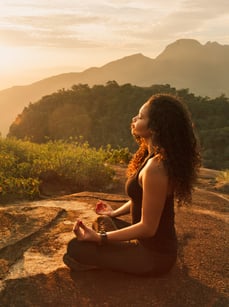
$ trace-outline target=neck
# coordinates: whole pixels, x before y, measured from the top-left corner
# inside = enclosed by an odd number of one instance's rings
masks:
[[[149,140],[151,141],[147,142],[148,154],[149,155],[155,154],[154,153],[155,149],[151,139]]]

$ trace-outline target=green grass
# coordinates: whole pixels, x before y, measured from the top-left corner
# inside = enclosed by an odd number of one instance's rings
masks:
[[[216,179],[218,183],[220,183],[229,184],[229,169],[226,170],[222,171],[221,171],[219,175],[218,175]]]
[[[0,138],[0,203],[5,203],[10,201],[25,200],[31,200],[38,199],[40,195],[40,188],[42,181],[46,174],[50,172],[72,187],[75,192],[86,190],[97,191],[105,189],[111,184],[114,174],[110,163],[127,163],[131,155],[127,149],[113,149],[109,146],[97,150],[89,146],[87,142],[78,141],[76,140],[69,142],[64,141],[48,142],[44,144],[36,144],[28,141],[24,141],[8,138]]]

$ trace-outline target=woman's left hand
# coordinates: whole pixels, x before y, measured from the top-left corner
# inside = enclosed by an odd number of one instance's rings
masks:
[[[99,234],[92,229],[86,226],[83,222],[78,220],[74,225],[73,227],[73,231],[77,237],[78,240],[81,241],[85,241],[100,242],[100,238]]]

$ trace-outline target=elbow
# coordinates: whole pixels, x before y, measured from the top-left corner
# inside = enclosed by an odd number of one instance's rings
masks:
[[[151,229],[151,231],[149,228],[148,232],[147,232],[145,237],[149,238],[147,237],[153,237],[155,235],[156,231]]]
[[[141,230],[141,236],[142,238],[146,238],[153,237],[155,235],[157,228],[157,227],[152,226],[154,225],[146,225],[142,223],[141,222],[142,226],[141,224],[142,227],[141,228],[142,232]]]

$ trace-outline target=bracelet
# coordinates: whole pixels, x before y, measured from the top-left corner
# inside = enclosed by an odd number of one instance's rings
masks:
[[[101,240],[100,245],[104,245],[107,244],[108,239],[107,234],[105,231],[101,231],[99,232]]]

